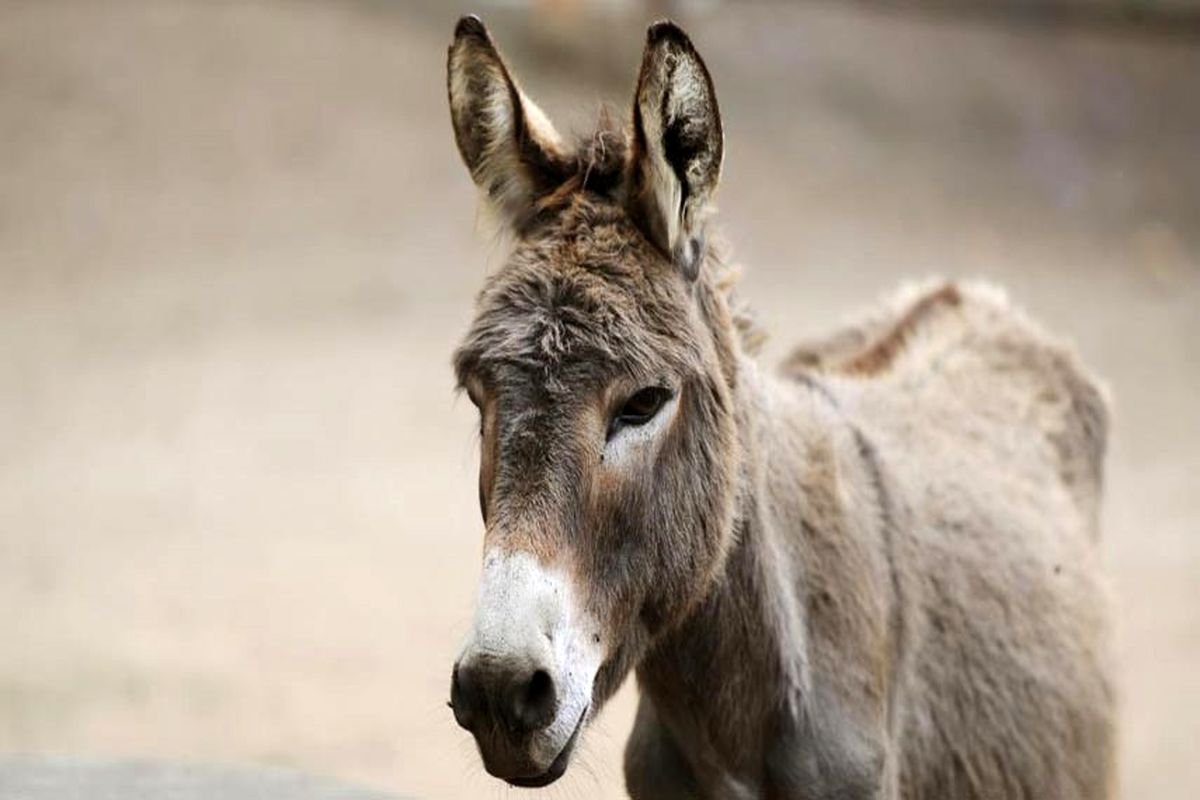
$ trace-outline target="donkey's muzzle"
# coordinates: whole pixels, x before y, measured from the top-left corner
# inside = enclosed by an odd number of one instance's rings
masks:
[[[533,787],[548,785],[564,773],[575,738],[574,734],[548,766],[535,760],[533,740],[554,724],[558,711],[558,694],[549,670],[539,668],[517,668],[485,662],[456,664],[452,675],[451,706],[458,724],[473,733],[487,772],[516,786]]]
[[[457,723],[466,730],[475,732],[484,727],[498,727],[513,735],[529,734],[546,728],[554,721],[558,706],[558,698],[554,680],[547,669],[539,667],[517,667],[475,662],[470,664],[456,664],[452,674],[451,704]]]
[[[593,696],[595,676],[602,660],[598,625],[573,601],[574,587],[562,568],[545,566],[530,553],[491,551],[486,555],[472,630],[452,674],[450,704],[459,725],[473,734],[487,772],[517,786],[537,786],[552,782],[565,771],[580,729],[585,725]]]

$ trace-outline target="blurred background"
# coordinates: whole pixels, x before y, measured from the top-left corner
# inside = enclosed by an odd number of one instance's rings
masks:
[[[1105,547],[1117,606],[1124,795],[1128,798],[1200,797],[1200,278],[1200,3],[1194,0],[960,0],[654,3],[583,0],[458,4],[369,0],[339,2],[1,1],[0,5],[0,750],[293,766],[423,798],[504,797],[445,708],[451,663],[467,627],[480,557],[474,410],[453,395],[449,356],[469,319],[474,292],[505,252],[479,225],[475,191],[454,149],[444,95],[444,53],[459,12],[480,11],[530,94],[565,128],[585,129],[602,101],[626,113],[647,21],[669,12],[689,29],[716,78],[728,146],[720,200],[725,231],[746,271],[742,290],[772,334],[767,359],[777,360],[795,337],[819,332],[908,277],[936,274],[996,279],[1049,327],[1071,338],[1116,396],[1115,438],[1110,452]],[[569,774],[547,797],[623,797],[619,755],[634,707],[632,681],[605,713]]]

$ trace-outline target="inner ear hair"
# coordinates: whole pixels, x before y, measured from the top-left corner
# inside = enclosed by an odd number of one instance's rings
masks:
[[[649,238],[674,260],[688,280],[696,279],[703,259],[705,223],[719,179],[723,155],[723,131],[713,83],[704,62],[685,33],[672,22],[658,22],[649,28],[633,107],[633,138],[629,162],[628,193],[629,210]]]
[[[569,173],[569,157],[558,133],[540,108],[523,93],[509,71],[484,24],[477,16],[471,15],[459,19],[448,53],[447,66],[447,86],[455,139],[461,156],[477,186],[484,192],[493,208],[506,221],[520,229],[536,211],[536,199],[554,189]]]

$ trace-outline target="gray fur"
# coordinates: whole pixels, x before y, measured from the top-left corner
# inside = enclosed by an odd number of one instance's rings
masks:
[[[511,256],[480,292],[474,323],[454,359],[458,378],[483,413],[481,494],[487,551],[526,552],[571,576],[585,613],[599,626],[604,658],[593,687],[593,715],[633,669],[642,690],[637,722],[626,749],[626,781],[633,798],[958,799],[1100,800],[1114,793],[1114,696],[1107,647],[1107,604],[1099,567],[1097,522],[1108,415],[1104,395],[1073,354],[987,285],[935,283],[903,289],[864,318],[825,339],[799,347],[777,372],[760,369],[702,208],[692,210],[686,228],[702,249],[693,278],[637,193],[639,146],[636,121],[624,137],[607,130],[603,157],[585,146],[555,162],[565,171],[531,200]],[[605,459],[608,422],[627,397],[643,386],[669,386],[679,398],[661,435],[616,465]],[[670,58],[700,58],[680,30],[651,31],[642,73],[656,73],[665,35]],[[680,105],[690,113],[716,116],[716,101]],[[690,121],[696,131],[721,131],[717,118]]]

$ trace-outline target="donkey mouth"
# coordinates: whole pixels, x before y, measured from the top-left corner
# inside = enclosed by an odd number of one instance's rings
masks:
[[[589,709],[590,704],[581,713],[573,731],[561,750],[545,772],[532,777],[519,777],[505,778],[506,782],[513,786],[523,788],[540,788],[549,785],[557,780],[565,773],[571,756]]]

